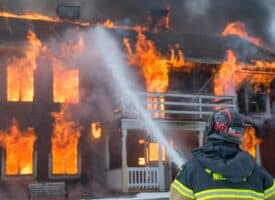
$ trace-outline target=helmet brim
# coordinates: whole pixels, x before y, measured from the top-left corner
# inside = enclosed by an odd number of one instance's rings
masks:
[[[234,138],[224,135],[223,136],[219,134],[215,133],[214,133],[210,135],[209,134],[208,138],[220,140],[228,142],[237,144],[241,144],[241,140],[239,140],[235,138]]]

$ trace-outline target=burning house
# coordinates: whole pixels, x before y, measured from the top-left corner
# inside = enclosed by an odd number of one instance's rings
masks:
[[[84,189],[89,182],[93,185],[89,189],[92,196],[100,189],[104,192],[108,191],[134,191],[147,190],[165,191],[175,174],[174,155],[169,155],[172,149],[176,150],[184,160],[190,157],[190,149],[203,144],[203,132],[207,117],[218,107],[232,107],[238,109],[255,123],[247,129],[246,139],[242,147],[252,153],[258,161],[274,173],[274,164],[266,160],[272,138],[265,139],[262,129],[267,126],[258,126],[257,121],[263,117],[263,113],[269,113],[273,100],[275,55],[257,39],[249,36],[241,22],[229,25],[220,36],[197,35],[169,32],[169,10],[151,10],[152,23],[149,29],[137,26],[131,27],[113,24],[110,20],[103,24],[108,30],[121,44],[130,67],[142,89],[137,95],[155,123],[165,134],[167,145],[161,143],[148,127],[135,107],[116,91],[110,72],[104,71],[97,51],[90,51],[91,39],[87,32],[97,26],[88,22],[70,21],[71,19],[52,18],[40,15],[18,15],[11,13],[0,13],[0,42],[0,82],[0,110],[1,182],[5,183],[14,180],[22,181],[26,184],[33,182],[63,181],[70,185],[82,184]],[[262,135],[262,140],[255,137]],[[86,58],[90,56],[92,60]]]

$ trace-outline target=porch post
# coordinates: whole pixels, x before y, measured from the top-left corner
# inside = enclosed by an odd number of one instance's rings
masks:
[[[123,128],[122,129],[122,192],[128,192],[128,174],[127,157],[127,143],[126,145],[127,137],[127,129]]]
[[[204,132],[201,128],[199,131],[198,138],[200,148],[203,144],[204,136]]]
[[[259,165],[261,165],[261,157],[260,148],[260,144],[257,144],[256,147],[256,163]]]
[[[270,99],[268,95],[266,97],[266,101],[265,112],[269,114],[271,113],[271,106],[273,105],[270,105]]]
[[[110,158],[109,143],[109,135],[106,135],[105,138],[105,167],[108,171],[110,168]]]
[[[159,149],[158,148],[159,155],[158,153],[159,161],[159,182],[160,186],[159,190],[161,191],[165,191],[165,175],[164,166],[162,158],[162,144],[159,143],[158,147]]]

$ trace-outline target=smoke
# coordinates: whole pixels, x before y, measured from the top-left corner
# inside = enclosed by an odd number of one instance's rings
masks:
[[[185,10],[187,11],[190,18],[194,18],[205,15],[209,9],[211,5],[209,0],[193,0],[191,1],[186,1],[184,2]]]
[[[271,0],[267,0],[263,2],[266,7],[266,8],[268,12],[268,33],[271,40],[274,45],[275,43],[275,12],[274,14],[275,7],[275,2]],[[275,47],[271,47],[273,48],[274,51],[275,49]]]
[[[119,0],[114,1],[110,0],[43,0],[39,1],[35,0],[0,0],[0,7],[1,9],[13,12],[21,12],[32,11],[41,13],[52,16],[56,16],[56,8],[58,4],[73,5],[80,6],[81,20],[88,20],[92,22],[104,21],[109,18],[113,21],[126,21],[135,24],[146,24],[151,23],[148,21],[149,9],[170,8],[171,12],[171,29],[176,31],[188,33],[213,34],[220,34],[227,24],[234,21],[241,21],[245,23],[251,32],[265,41],[269,39],[270,34],[267,33],[268,19],[270,19],[270,24],[273,24],[270,29],[274,31],[274,6],[272,0],[263,1],[255,0],[230,1],[226,0],[219,0],[215,1],[205,0],[144,0],[133,1]]]

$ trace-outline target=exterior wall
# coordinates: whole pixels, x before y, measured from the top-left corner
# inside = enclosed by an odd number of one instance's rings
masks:
[[[121,183],[122,177],[122,170],[120,169],[112,169],[114,170],[109,170],[107,173],[107,187],[112,190],[121,191],[122,189],[122,181]]]

